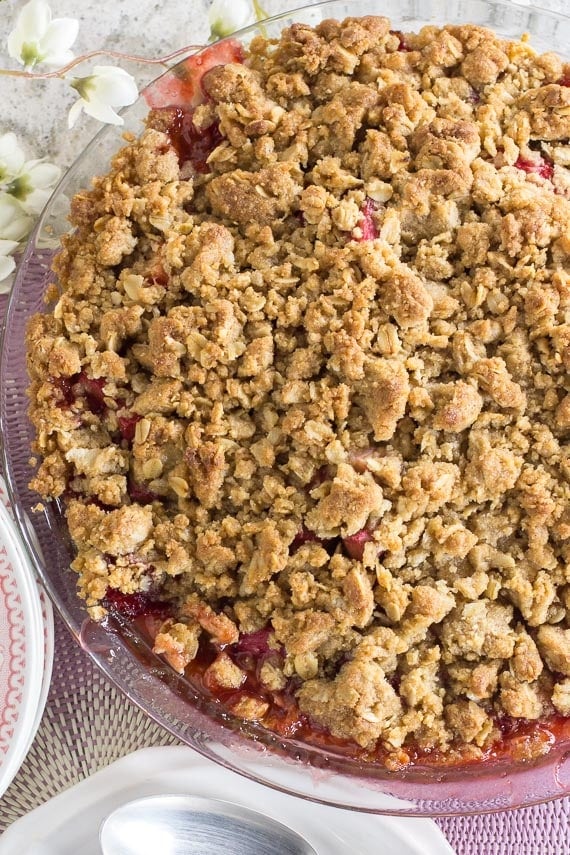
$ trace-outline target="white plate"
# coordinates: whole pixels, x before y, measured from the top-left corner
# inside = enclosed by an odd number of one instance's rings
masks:
[[[41,721],[46,704],[50,686],[53,667],[54,651],[54,625],[53,612],[50,600],[45,592],[37,582],[42,617],[44,653],[44,662],[40,694],[33,724],[29,735],[28,742],[24,754],[28,753]]]
[[[36,580],[17,534],[3,480],[0,477],[0,796],[4,793],[23,762],[39,725],[47,697],[52,672],[54,638],[53,615],[51,605]]]
[[[44,648],[44,664],[40,697],[35,721],[30,734],[28,749],[32,742],[43,715],[51,682],[54,656],[54,624],[53,609],[48,596],[36,578],[42,615]],[[4,479],[0,475],[0,501],[5,507],[12,521],[14,521],[14,516]],[[30,569],[30,574],[34,576],[34,572],[22,546],[20,539],[16,534],[18,550],[21,554],[22,560]],[[36,548],[41,556],[41,549],[36,542]]]
[[[266,814],[300,832],[321,855],[453,855],[453,851],[434,822],[430,820],[373,816],[316,804],[269,789],[222,768],[186,747],[163,747],[143,749],[125,757],[52,799],[15,823],[4,833],[0,841],[0,855],[78,855],[100,855],[98,835],[101,822],[115,807],[140,797],[168,793],[209,796],[241,804]]]

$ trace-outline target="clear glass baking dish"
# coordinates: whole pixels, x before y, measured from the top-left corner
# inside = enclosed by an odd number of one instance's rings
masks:
[[[110,622],[106,625],[90,622],[75,592],[75,575],[69,568],[73,552],[59,503],[31,512],[39,498],[29,490],[31,427],[27,418],[27,382],[24,340],[27,319],[43,307],[43,292],[53,276],[49,266],[60,235],[69,229],[64,213],[73,194],[88,185],[92,176],[106,172],[110,156],[122,145],[122,130],[138,133],[147,108],[142,98],[124,113],[125,129],[106,127],[94,139],[62,179],[29,242],[19,270],[6,315],[1,346],[0,383],[0,420],[4,465],[20,531],[38,573],[61,616],[76,639],[106,676],[147,714],[178,738],[209,758],[259,782],[303,798],[361,811],[416,816],[468,814],[526,806],[570,793],[570,743],[558,743],[548,755],[530,764],[516,764],[506,760],[460,768],[413,768],[396,774],[273,734],[255,724],[236,719],[197,693],[190,683],[163,663],[134,630]],[[487,26],[504,36],[516,38],[528,31],[535,50],[555,50],[568,57],[570,20],[568,16],[497,0],[329,0],[284,13],[236,35],[245,45],[258,32],[273,38],[294,20],[314,24],[324,18],[374,14],[390,16],[394,29],[413,31],[426,24],[469,23]]]

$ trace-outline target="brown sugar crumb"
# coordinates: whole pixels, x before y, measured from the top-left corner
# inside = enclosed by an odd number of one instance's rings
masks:
[[[153,652],[163,656],[175,670],[181,673],[197,654],[201,629],[198,624],[185,624],[169,620],[163,624],[154,641]]]
[[[205,672],[205,677],[209,682],[213,681],[220,687],[224,689],[239,689],[247,679],[246,673],[239,668],[232,660],[228,654],[223,652],[218,655],[216,659]]]
[[[82,598],[95,619],[124,602],[154,616],[154,650],[178,672],[189,672],[241,719],[274,725],[286,715],[309,734],[315,729],[396,771],[433,751],[450,762],[483,760],[495,747],[502,722],[538,723],[528,740],[514,741],[513,755],[524,760],[548,751],[540,723],[554,714],[570,716],[569,544],[570,534],[570,281],[566,272],[570,255],[570,93],[561,59],[467,24],[399,33],[381,16],[287,27],[275,43],[259,36],[202,79],[203,104],[152,110],[145,131],[115,155],[109,172],[72,200],[70,230],[55,260],[50,311],[31,320],[27,340],[37,469],[30,484],[45,500],[63,497]],[[175,137],[184,121],[192,125],[196,149],[185,152]]]

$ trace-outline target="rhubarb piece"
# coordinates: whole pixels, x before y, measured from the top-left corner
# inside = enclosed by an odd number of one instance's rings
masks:
[[[360,230],[361,236],[357,239],[361,241],[368,241],[378,238],[378,230],[373,215],[379,210],[380,206],[378,202],[368,197],[364,203],[361,210],[361,219],[358,227]]]
[[[343,538],[342,541],[345,549],[351,558],[362,561],[366,543],[373,542],[374,538],[372,532],[366,529],[363,529],[354,534]]]
[[[515,167],[529,174],[535,174],[547,180],[551,180],[553,175],[554,169],[553,164],[548,160],[541,156],[535,161],[524,158],[519,156],[519,157],[515,163]]]

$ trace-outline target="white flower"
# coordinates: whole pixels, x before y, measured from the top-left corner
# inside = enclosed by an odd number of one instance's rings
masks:
[[[71,85],[82,97],[71,107],[68,118],[68,126],[72,128],[82,110],[89,115],[100,121],[117,125],[123,124],[123,120],[112,108],[131,105],[139,95],[136,83],[133,77],[121,68],[110,66],[95,66],[91,76],[83,78],[75,78]]]
[[[45,0],[31,0],[22,9],[8,38],[8,53],[15,59],[29,69],[40,63],[58,67],[65,65],[73,59],[73,54],[70,49],[78,34],[79,23],[76,19],[68,18],[52,19],[51,9]]]
[[[211,29],[211,38],[223,38],[255,21],[256,19],[253,5],[247,0],[213,0],[209,12],[208,17]]]
[[[25,160],[25,156],[14,133],[8,132],[0,136],[0,185],[1,185],[14,179],[23,167]]]
[[[19,218],[23,215],[37,215],[41,212],[47,201],[55,184],[59,178],[62,170],[53,164],[38,160],[26,161],[24,152],[20,146],[14,133],[9,132],[0,136],[0,194],[9,196],[20,204],[18,208],[12,207],[12,213],[16,212]],[[3,205],[10,204],[4,201]]]
[[[32,215],[39,215],[51,195],[52,189],[59,179],[61,172],[60,168],[53,164],[39,160],[32,160],[25,163],[17,176],[7,187],[7,191],[11,196],[19,201],[25,213]]]
[[[16,241],[4,240],[0,239],[0,294],[7,293],[9,290],[11,283],[7,282],[4,286],[2,283],[8,278],[15,268],[15,261],[11,254],[18,246],[18,242]]]
[[[15,241],[20,241],[27,235],[31,228],[33,220],[26,213],[19,201],[9,194],[4,192],[0,194],[0,240]]]

